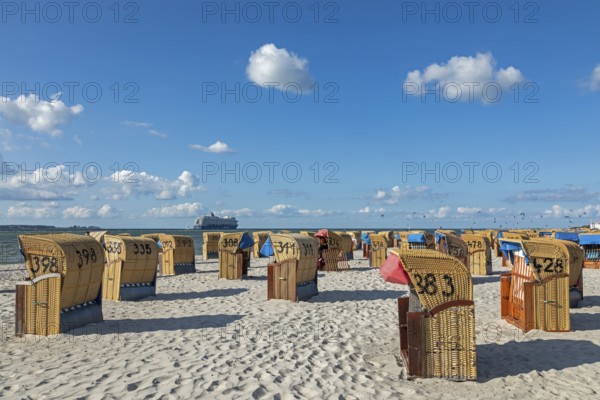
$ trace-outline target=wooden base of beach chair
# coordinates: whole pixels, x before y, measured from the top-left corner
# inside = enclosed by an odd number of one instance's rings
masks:
[[[312,281],[298,283],[296,278],[297,264],[296,260],[291,260],[278,263],[270,263],[267,267],[267,279],[268,285],[267,296],[269,300],[274,299],[281,299],[296,302],[308,299],[318,294],[318,287],[317,283],[318,277],[317,273]]]
[[[103,321],[100,294],[96,300],[62,310],[60,308],[61,274],[47,274],[31,280],[16,283],[15,333],[18,338],[28,334],[47,336],[66,332],[89,324]]]
[[[503,267],[507,267],[509,266],[508,263],[507,259],[503,253],[501,257],[502,257],[501,266]]]
[[[595,269],[600,269],[600,261],[584,261],[584,268]]]
[[[369,256],[369,266],[375,268],[379,268],[384,265],[385,260],[387,257],[387,250],[388,249],[384,248],[383,249],[375,250],[371,250]]]
[[[363,258],[369,258],[370,250],[371,250],[371,246],[369,244],[363,243]]]
[[[474,306],[472,301],[460,300],[451,301],[429,312],[420,312],[410,311],[411,307],[409,296],[398,299],[400,350],[406,373],[408,379],[437,377],[459,381],[476,380],[474,318]],[[453,324],[448,326],[442,324]]]
[[[250,252],[241,252],[235,253],[224,251],[222,251],[219,258],[219,279],[240,280],[247,276],[250,262]]]

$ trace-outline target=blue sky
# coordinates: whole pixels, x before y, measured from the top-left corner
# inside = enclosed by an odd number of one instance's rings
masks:
[[[100,225],[105,227],[180,228],[192,223],[195,216],[210,211],[237,216],[241,227],[481,227],[568,226],[600,219],[599,179],[594,142],[599,130],[600,78],[600,29],[597,24],[600,8],[596,2],[481,2],[471,10],[462,2],[404,2],[280,2],[269,12],[269,2],[221,2],[148,1],[142,2],[81,2],[72,9],[33,2],[3,2],[0,14],[3,61],[0,65],[0,152],[4,163],[0,189],[0,224]]]

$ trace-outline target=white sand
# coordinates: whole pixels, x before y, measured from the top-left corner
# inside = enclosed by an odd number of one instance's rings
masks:
[[[20,265],[0,266],[0,319],[2,326],[0,341],[0,397],[5,398],[162,398],[312,398],[316,399],[419,398],[566,398],[570,399],[599,398],[600,386],[600,270],[585,270],[585,298],[582,308],[571,311],[572,333],[533,332],[525,335],[499,318],[499,276],[474,277],[477,330],[478,382],[458,383],[435,379],[405,380],[399,355],[396,298],[406,293],[404,286],[384,283],[376,269],[368,268],[366,260],[352,261],[352,272],[320,273],[319,286],[320,294],[307,302],[266,301],[266,259],[252,261],[251,278],[243,281],[217,280],[217,262],[198,262],[196,274],[159,278],[157,296],[140,302],[103,303],[105,322],[49,338],[29,336],[20,340],[14,337],[14,283],[25,274]]]

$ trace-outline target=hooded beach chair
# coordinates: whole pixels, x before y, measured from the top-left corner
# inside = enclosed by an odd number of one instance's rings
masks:
[[[467,245],[469,260],[468,266],[472,275],[490,275],[492,271],[491,246],[488,237],[477,234],[462,234],[461,238]]]
[[[353,254],[354,248],[354,243],[352,239],[352,236],[348,233],[340,231],[335,231],[334,233],[340,237],[340,246],[342,250],[345,254],[347,260],[353,260],[354,258]]]
[[[501,317],[525,332],[536,329],[552,332],[570,332],[570,308],[575,307],[583,297],[583,252],[575,243],[556,239],[533,238],[525,240],[517,240],[501,239],[501,248],[506,257],[511,262],[512,268],[510,273],[501,275]]]
[[[414,249],[435,249],[435,243],[433,234],[422,231],[407,231],[403,232],[400,232],[400,242],[398,247],[403,250]]]
[[[455,257],[466,266],[469,267],[469,253],[467,244],[458,237],[454,231],[446,231],[436,231],[435,234],[436,250],[442,253]]]
[[[472,278],[466,266],[455,258],[437,251],[428,249],[412,250],[392,249],[380,271],[385,281],[409,286],[409,295],[398,299],[400,350],[406,374],[409,379],[434,377],[456,380],[473,380],[477,379],[475,333],[475,317],[473,297]]]
[[[219,243],[219,278],[234,280],[239,280],[248,275],[248,271],[250,264],[250,253],[254,245],[254,241],[251,235],[246,232],[237,232],[235,233],[228,233],[222,234]]]
[[[133,301],[156,295],[156,279],[159,254],[156,242],[150,238],[127,236],[104,235],[106,265],[103,275],[102,297],[107,300],[118,301]]]
[[[221,232],[203,232],[203,237],[202,254],[203,260],[218,259],[219,255],[218,245],[220,238],[223,233]]]
[[[600,232],[595,233],[585,233],[579,234],[579,243],[582,248],[584,252],[584,267],[587,268],[600,269]]]
[[[16,283],[16,321],[15,332],[18,337],[27,334],[47,336],[62,333],[89,324],[103,321],[101,288],[105,257],[101,246],[94,238],[85,235],[65,234],[49,234],[45,235],[18,235],[19,246],[25,258],[25,264],[28,275],[25,281]]]
[[[361,236],[362,247],[363,253],[363,258],[369,258],[370,250],[371,252],[371,247],[370,234],[375,232],[371,231],[362,231]]]
[[[347,256],[342,244],[343,240],[341,236],[332,231],[325,229],[320,229],[315,235],[316,240],[319,241],[319,237],[325,237],[328,247],[322,251],[322,255],[325,262],[323,269],[324,271],[333,272],[350,270]]]
[[[354,246],[353,250],[361,250],[362,248],[361,232],[359,231],[345,231],[351,236]]]
[[[317,270],[318,244],[312,237],[300,234],[271,234],[270,239],[276,262],[268,264],[267,272],[268,288],[267,294],[269,299],[282,299],[294,302],[307,299],[318,294],[317,281]]]
[[[191,236],[183,235],[173,235],[162,233],[157,233],[153,234],[145,234],[141,237],[153,239],[156,243],[159,251],[158,265],[159,271],[162,276],[169,276],[196,272],[195,265],[195,250],[194,241]]]
[[[376,233],[369,234],[369,239],[371,243],[370,247],[369,258],[369,266],[371,267],[378,268],[382,266],[387,256],[388,242],[388,238],[384,235]]]
[[[265,257],[260,251],[262,247],[267,240],[271,232],[267,231],[257,231],[252,234],[254,242],[253,253],[254,257],[257,258]]]

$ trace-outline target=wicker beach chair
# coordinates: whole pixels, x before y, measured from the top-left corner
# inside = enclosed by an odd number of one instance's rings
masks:
[[[460,237],[467,245],[469,257],[469,268],[472,275],[488,275],[492,273],[491,245],[488,237],[476,234],[464,234]]]
[[[345,249],[342,246],[343,240],[341,236],[332,231],[328,231],[327,236],[327,242],[328,248],[323,250],[322,252],[325,263],[323,270],[328,272],[349,271],[350,267]]]
[[[387,242],[386,247],[390,248],[392,247],[396,247],[394,242],[395,236],[393,231],[380,231],[376,233],[384,237],[386,237],[385,238]]]
[[[218,259],[219,256],[218,245],[220,238],[223,233],[221,232],[203,232],[203,241],[202,254],[203,260]]]
[[[466,266],[469,268],[469,252],[467,244],[456,235],[454,231],[443,230],[445,231],[435,231],[436,250],[442,253],[455,257]]]
[[[522,231],[520,232],[511,231],[507,232],[502,232],[498,235],[501,239],[514,240],[527,240],[530,238],[529,234]],[[501,254],[502,260],[501,266],[511,268],[512,266],[511,261],[500,248],[502,246],[499,239],[499,250]]]
[[[526,240],[517,240],[501,239],[502,250],[511,261],[512,269],[510,273],[501,275],[501,314],[502,318],[526,332],[533,329],[539,329],[551,332],[565,332],[570,330],[570,308],[575,307],[583,297],[583,251],[574,243],[557,239],[534,238]]]
[[[99,242],[101,244],[105,243],[104,242],[104,237],[110,232],[106,231],[91,231],[93,232],[89,232],[89,236],[93,238]]]
[[[403,250],[414,249],[435,249],[435,239],[433,234],[423,231],[407,231],[403,232],[400,232],[400,242],[398,247]]]
[[[156,281],[159,252],[155,241],[150,238],[125,236],[104,235],[106,265],[103,275],[102,295],[103,299],[115,301],[133,301],[156,295]]]
[[[361,232],[359,231],[345,231],[351,236],[354,246],[353,250],[361,250],[362,248]]]
[[[370,247],[369,258],[369,267],[380,268],[383,264],[387,256],[388,245],[388,241],[386,236],[378,233],[369,233],[369,239],[371,243]]]
[[[282,299],[294,302],[308,299],[318,294],[317,279],[317,268],[318,246],[317,242],[307,235],[295,234],[274,234],[270,235],[276,262],[268,264],[267,270],[268,292],[268,299]]]
[[[252,234],[254,242],[253,253],[254,257],[257,258],[266,257],[260,253],[260,250],[264,244],[267,240],[271,232],[267,231],[257,231]]]
[[[583,233],[579,235],[579,243],[582,248],[584,252],[584,268],[600,269],[600,232],[598,233]]]
[[[354,258],[353,252],[354,250],[354,243],[351,235],[345,232],[341,231],[335,231],[334,233],[340,237],[340,245],[346,256],[347,260],[353,260]]]
[[[363,258],[367,258],[367,260],[370,256],[371,247],[370,234],[375,232],[371,231],[362,231],[361,236],[362,247],[363,253]]]
[[[91,236],[68,234],[49,234],[45,235],[18,235],[19,244],[24,256],[28,275],[25,281],[16,283],[16,321],[15,332],[16,336],[30,334],[47,336],[62,333],[89,324],[103,321],[101,288],[103,271],[105,260],[104,252],[100,244]]]
[[[254,241],[250,234],[245,232],[238,232],[234,233],[227,233],[222,235],[219,241],[219,279],[239,280],[248,275],[248,271],[250,264],[250,252],[254,245]]]
[[[410,295],[398,299],[400,347],[406,373],[409,379],[434,377],[455,380],[473,380],[477,379],[475,333],[475,317],[473,297],[472,278],[467,268],[455,258],[430,249],[414,250],[402,250],[392,249],[385,265],[381,270],[385,280],[385,271],[391,267],[401,269],[407,280],[393,282],[409,284]]]
[[[155,241],[158,247],[159,254],[158,263],[159,272],[163,276],[169,276],[196,272],[195,265],[195,250],[194,241],[191,236],[181,235],[173,235],[162,233],[156,233],[152,234],[145,234],[141,236],[144,238],[149,238]]]

